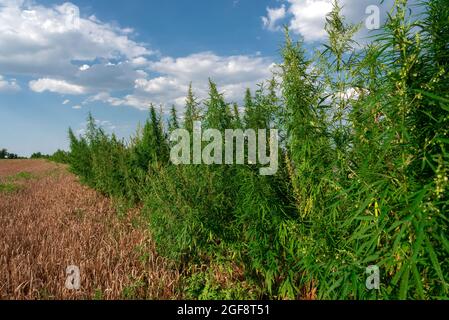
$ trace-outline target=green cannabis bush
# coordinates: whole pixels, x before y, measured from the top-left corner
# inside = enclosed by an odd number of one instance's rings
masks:
[[[449,293],[449,150],[449,7],[446,0],[424,1],[425,13],[419,16],[408,13],[407,0],[397,0],[383,28],[363,47],[353,39],[358,27],[346,23],[337,2],[325,21],[328,39],[322,50],[313,54],[306,52],[301,42],[295,42],[286,31],[286,41],[281,51],[282,61],[272,79],[260,85],[254,95],[247,89],[241,111],[237,103],[228,103],[211,79],[209,97],[201,104],[189,87],[183,121],[179,120],[174,106],[167,119],[151,107],[148,121],[128,143],[106,134],[89,115],[86,134],[78,138],[69,130],[71,146],[69,157],[71,168],[87,184],[106,194],[141,204],[159,253],[171,259],[188,277],[186,292],[198,298],[235,296],[228,283],[221,285],[212,272],[198,273],[196,266],[219,264],[227,266],[251,287],[247,296],[239,289],[240,298],[293,299],[307,297],[326,299],[449,299]],[[258,165],[174,165],[169,160],[171,142],[168,137],[171,130],[184,127],[192,134],[195,121],[203,121],[203,127],[217,129],[276,128],[280,130],[279,169],[275,176],[259,176]],[[369,291],[366,287],[366,267],[377,264],[381,271],[381,290]]]

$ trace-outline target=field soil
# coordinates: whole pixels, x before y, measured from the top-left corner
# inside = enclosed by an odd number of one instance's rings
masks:
[[[81,184],[75,176],[69,172],[65,166],[41,160],[0,160],[0,299],[174,299],[179,297],[177,291],[179,274],[171,269],[167,261],[156,255],[153,244],[147,230],[149,226],[139,217],[139,209],[117,211],[118,205],[95,191]],[[66,288],[67,272],[68,266],[77,266],[80,271],[80,290]]]

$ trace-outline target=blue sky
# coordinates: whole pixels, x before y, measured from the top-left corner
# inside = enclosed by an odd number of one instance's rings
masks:
[[[281,39],[278,34],[267,32],[262,27],[261,17],[266,15],[266,7],[278,5],[278,0],[219,0],[215,1],[205,0],[184,1],[180,0],[132,0],[126,1],[90,0],[88,1],[72,1],[72,3],[79,7],[82,15],[95,15],[101,20],[107,22],[113,22],[123,27],[130,27],[135,29],[139,41],[145,42],[165,55],[172,56],[185,56],[195,52],[212,51],[220,55],[247,54],[253,54],[259,50],[275,56],[277,49],[276,41]],[[59,3],[54,1],[40,1],[39,3],[50,5]]]
[[[207,77],[213,78],[229,101],[240,101],[246,87],[255,88],[257,83],[269,78],[274,64],[279,61],[279,50],[283,37],[280,26],[287,23],[295,36],[304,38],[307,47],[312,48],[326,39],[323,32],[324,16],[331,9],[330,0],[190,0],[129,0],[125,1],[95,0],[74,0],[70,2],[47,0],[0,0],[0,148],[6,148],[11,152],[27,156],[34,152],[54,153],[58,148],[68,149],[67,130],[69,126],[81,134],[89,110],[105,129],[122,137],[128,137],[135,132],[137,124],[146,120],[148,104],[162,105],[163,110],[174,103],[181,113],[188,85],[191,80],[197,95],[202,99],[207,94]],[[366,6],[378,1],[358,0],[343,0],[344,10],[350,21],[357,22],[364,18]]]

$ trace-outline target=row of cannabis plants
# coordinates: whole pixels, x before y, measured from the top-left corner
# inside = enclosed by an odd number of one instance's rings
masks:
[[[182,122],[173,107],[168,118],[151,109],[148,120],[129,142],[105,133],[90,116],[85,136],[77,137],[70,131],[71,150],[70,157],[71,169],[86,183],[104,193],[132,204],[141,203],[159,253],[173,261],[173,266],[184,271],[186,295],[195,298],[245,298],[394,299],[428,299],[449,298],[449,242],[448,238],[449,198],[449,7],[446,0],[431,0],[423,2],[425,14],[411,15],[406,0],[397,0],[386,23],[367,45],[360,46],[353,39],[358,27],[346,23],[337,2],[326,20],[327,43],[315,53],[306,52],[302,43],[293,41],[287,31],[282,53],[282,62],[271,80],[261,84],[256,92],[247,91],[243,105],[228,103],[211,80],[208,98],[200,102],[190,88]],[[260,176],[258,165],[175,165],[170,162],[170,131],[183,127],[192,132],[194,121],[201,121],[204,129],[275,128],[279,130],[279,169],[275,176]],[[379,266],[381,283],[379,291],[366,288],[366,268],[371,265]]]

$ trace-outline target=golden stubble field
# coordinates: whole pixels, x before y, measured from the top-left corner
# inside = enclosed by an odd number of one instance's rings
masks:
[[[145,223],[139,218],[139,209],[129,210],[128,214],[118,215],[111,200],[80,184],[75,176],[68,172],[65,166],[41,160],[0,160],[0,299],[173,299],[179,297],[177,291],[179,276],[177,272],[169,268],[168,263],[156,254]],[[81,286],[79,290],[68,290],[65,285],[67,277],[66,268],[72,265],[79,267]]]

